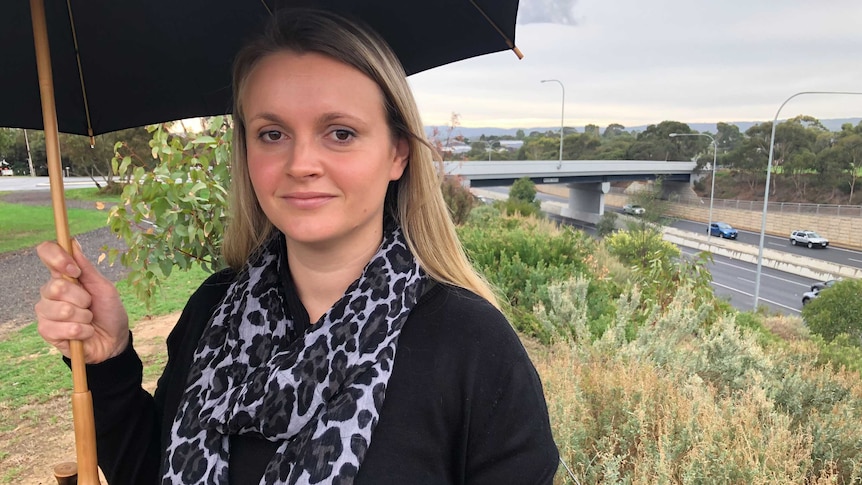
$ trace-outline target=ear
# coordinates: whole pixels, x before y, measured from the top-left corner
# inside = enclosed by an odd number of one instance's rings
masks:
[[[395,144],[395,148],[392,167],[390,173],[390,180],[394,181],[400,179],[408,163],[410,151],[410,147],[408,141],[403,137],[399,137]]]

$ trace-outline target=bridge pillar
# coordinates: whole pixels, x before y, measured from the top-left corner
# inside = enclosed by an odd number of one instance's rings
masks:
[[[662,183],[663,193],[663,198],[672,201],[677,201],[681,199],[699,198],[697,194],[693,189],[691,183],[687,182],[672,182],[666,181]]]
[[[568,207],[563,208],[561,212],[562,216],[594,224],[598,222],[601,217],[604,213],[604,195],[609,192],[610,182],[591,182],[589,183],[571,183],[566,185],[569,189],[568,200]]]

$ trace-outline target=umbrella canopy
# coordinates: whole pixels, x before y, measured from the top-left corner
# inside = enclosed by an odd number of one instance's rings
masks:
[[[409,74],[471,57],[513,48],[518,0],[439,0],[422,2],[398,0],[325,0],[312,2],[291,0],[44,0],[59,132],[93,135],[164,121],[228,113],[231,108],[231,65],[235,53],[248,37],[260,31],[267,17],[278,8],[302,4],[341,12],[364,20],[387,40]],[[7,0],[0,7],[0,42],[6,46],[0,60],[0,126],[43,130],[43,123],[29,2],[22,0]]]

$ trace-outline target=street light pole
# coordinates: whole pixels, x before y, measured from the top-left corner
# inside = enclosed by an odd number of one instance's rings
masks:
[[[565,89],[563,83],[556,79],[549,79],[545,80],[541,80],[541,83],[551,82],[555,82],[559,84],[561,88],[562,92],[561,115],[560,145],[559,154],[559,161],[557,169],[561,169],[561,164],[563,157],[563,146],[564,124],[565,93]]]
[[[717,156],[717,145],[715,139],[711,135],[702,133],[689,134],[671,133],[669,137],[688,136],[703,136],[709,138],[713,146],[714,156],[712,167],[712,174],[710,198],[710,203],[707,228],[708,238],[711,238],[711,229],[713,210],[715,179]]]
[[[754,310],[756,310],[758,304],[764,246],[765,233],[770,181],[772,167],[777,120],[781,109],[792,99],[798,96],[808,94],[858,95],[862,95],[862,92],[824,91],[806,91],[794,94],[787,98],[779,107],[775,115],[772,126],[767,168],[765,189],[760,232],[754,295]]]

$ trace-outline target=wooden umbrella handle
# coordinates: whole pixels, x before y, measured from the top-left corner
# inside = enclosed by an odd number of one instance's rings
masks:
[[[77,464],[74,462],[63,462],[54,466],[53,470],[55,478],[57,481],[58,485],[77,485]]]
[[[68,253],[73,253],[64,196],[62,167],[60,159],[59,142],[59,133],[54,94],[53,78],[45,15],[44,0],[30,0],[31,16],[33,28],[39,84],[42,103],[43,125],[57,241]],[[70,341],[73,383],[72,405],[79,473],[78,481],[83,485],[99,485],[92,398],[87,385],[83,346],[82,341]]]

